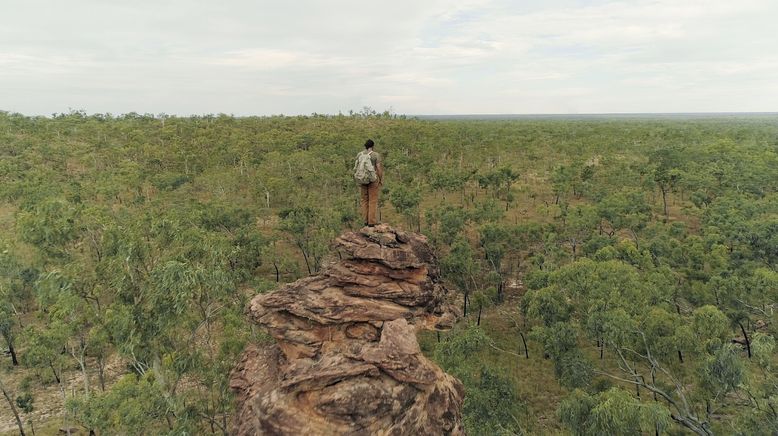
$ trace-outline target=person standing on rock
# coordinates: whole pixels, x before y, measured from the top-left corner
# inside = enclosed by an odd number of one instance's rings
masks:
[[[374,146],[374,141],[369,139],[364,144],[365,150],[361,151],[357,156],[354,168],[354,177],[360,188],[360,203],[361,215],[366,226],[373,226],[377,224],[376,216],[379,192],[383,181],[383,167],[381,157],[378,153],[373,150]]]

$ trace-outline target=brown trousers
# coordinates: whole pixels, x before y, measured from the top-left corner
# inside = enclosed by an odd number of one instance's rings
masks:
[[[360,201],[361,215],[365,223],[371,225],[377,224],[376,216],[378,204],[378,199],[380,188],[378,180],[367,185],[360,185],[361,194]]]

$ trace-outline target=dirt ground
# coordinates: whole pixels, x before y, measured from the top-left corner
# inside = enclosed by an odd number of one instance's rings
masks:
[[[36,436],[55,434],[59,428],[65,426],[64,415],[64,400],[58,384],[53,382],[44,386],[35,380],[32,384],[33,404],[34,410],[28,414],[20,413],[27,434],[32,434],[30,424],[32,420]],[[19,385],[26,376],[35,376],[34,371],[21,367],[15,367],[11,371],[2,373],[3,380],[10,394],[15,396],[20,393]],[[68,398],[84,393],[83,375],[80,371],[73,369],[64,372],[62,381]],[[0,435],[18,435],[18,427],[13,415],[5,399],[0,395]],[[117,357],[113,357],[108,360],[105,370],[106,388],[110,385],[127,371],[123,362]],[[88,360],[88,371],[91,390],[100,390],[98,378],[96,362]],[[79,427],[71,421],[69,427]]]

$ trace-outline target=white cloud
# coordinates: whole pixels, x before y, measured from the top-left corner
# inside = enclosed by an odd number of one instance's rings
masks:
[[[773,77],[778,77],[778,35],[772,22],[778,14],[778,4],[769,0],[724,0],[544,1],[474,0],[461,2],[400,0],[391,2],[301,1],[285,4],[264,1],[200,2],[185,1],[116,3],[93,0],[56,1],[9,0],[0,16],[0,109],[44,114],[76,107],[91,111],[192,113],[221,112],[244,114],[335,112],[370,105],[380,110],[391,104],[397,113],[518,113],[565,112],[768,111],[778,96]]]

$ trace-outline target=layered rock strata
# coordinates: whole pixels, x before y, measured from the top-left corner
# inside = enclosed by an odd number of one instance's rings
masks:
[[[233,431],[243,435],[444,435],[463,435],[461,420],[463,389],[459,381],[445,373],[421,353],[415,333],[419,329],[447,329],[455,322],[456,311],[449,292],[438,281],[439,275],[435,258],[425,238],[421,235],[402,232],[385,225],[344,233],[334,241],[339,258],[318,274],[281,287],[273,292],[256,296],[251,302],[249,312],[252,320],[265,328],[278,341],[274,347],[248,347],[232,375],[231,385],[237,395],[237,408]]]

